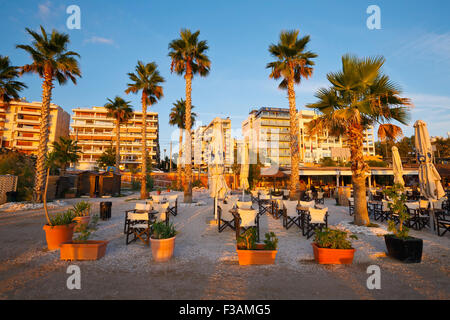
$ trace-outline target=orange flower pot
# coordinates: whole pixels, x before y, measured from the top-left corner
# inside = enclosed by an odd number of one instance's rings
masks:
[[[314,242],[312,244],[315,260],[317,262],[320,264],[351,264],[354,257],[355,249],[339,249],[319,248]]]
[[[65,242],[60,245],[60,260],[97,260],[101,258],[105,255],[108,241],[103,241],[90,240],[82,242],[74,241]]]
[[[88,215],[86,216],[78,216],[73,219],[73,220],[76,224],[74,228],[74,232],[80,232],[82,227],[82,225],[88,225],[90,221],[90,216]]]
[[[73,233],[74,231],[75,223],[68,225],[64,225],[54,226],[44,225],[43,230],[45,231],[47,244],[49,250],[54,250],[59,249],[60,243],[67,242],[72,240]]]
[[[256,244],[256,250],[241,250],[237,248],[238,258],[240,265],[261,265],[274,264],[277,252],[277,250],[264,250],[264,244]]]
[[[153,260],[157,262],[164,262],[170,260],[173,255],[174,248],[175,244],[175,240],[176,236],[171,238],[165,239],[156,239],[150,238],[151,248],[152,252]]]

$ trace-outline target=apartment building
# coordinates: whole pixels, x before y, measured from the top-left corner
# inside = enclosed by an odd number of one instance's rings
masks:
[[[263,165],[268,165],[277,164],[281,166],[290,166],[290,140],[289,133],[290,123],[289,108],[284,108],[263,107],[256,110],[252,110],[249,114],[248,118],[242,122],[242,134],[249,142],[249,148],[254,151],[249,155],[259,153],[259,159]],[[317,116],[313,110],[302,110],[297,113],[297,118],[299,130],[299,149],[300,161],[304,163],[316,163],[325,157],[330,157],[336,160],[344,155],[349,153],[347,146],[345,137],[334,137],[325,132],[320,135],[315,135],[311,136],[307,131],[307,124]],[[373,126],[364,132],[364,155],[375,155],[375,148]],[[256,163],[256,159],[250,159],[250,163]],[[344,160],[347,156],[343,156]]]
[[[73,115],[72,130],[70,134],[71,138],[77,141],[83,152],[79,161],[76,167],[83,170],[90,170],[97,167],[97,160],[104,151],[111,147],[115,149],[116,128],[114,119],[107,116],[107,110],[103,107],[94,107],[90,108],[83,108],[73,109]],[[134,112],[130,120],[126,123],[121,125],[120,130],[120,151],[121,157],[120,161],[122,169],[138,168],[141,164],[142,130],[143,119],[142,112]],[[159,161],[159,132],[158,113],[154,112],[147,112],[147,144],[148,156],[155,162]]]
[[[4,103],[0,102],[0,139],[2,147],[10,148],[14,148],[26,154],[37,154],[39,144],[40,136],[41,106],[41,102],[28,102],[24,99],[12,101],[7,105]],[[53,141],[58,141],[59,137],[68,137],[69,133],[70,115],[59,106],[55,104],[50,104],[49,129],[49,149],[51,150]]]

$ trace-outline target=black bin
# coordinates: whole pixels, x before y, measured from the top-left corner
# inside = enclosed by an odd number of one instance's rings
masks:
[[[111,212],[112,202],[100,202],[100,217],[102,220],[106,220],[111,218]]]
[[[10,192],[6,192],[7,202],[17,202],[17,198],[18,192],[14,191],[8,191]]]

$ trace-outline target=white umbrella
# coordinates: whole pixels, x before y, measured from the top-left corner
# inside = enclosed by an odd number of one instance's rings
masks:
[[[419,179],[421,195],[428,199],[430,202],[434,220],[434,207],[433,200],[438,200],[446,195],[442,186],[440,176],[432,162],[432,149],[430,137],[427,128],[426,123],[420,119],[414,123],[415,133],[415,146],[417,158],[419,162]]]
[[[240,180],[240,184],[243,190],[242,191],[242,197],[244,201],[245,190],[249,188],[248,175],[249,177],[248,149],[247,145],[244,140],[244,142],[242,148],[241,159]]]
[[[211,143],[211,155],[209,163],[209,174],[211,178],[209,188],[210,186],[210,196],[214,198],[214,211],[215,219],[217,219],[217,198],[223,198],[227,192],[228,188],[224,176],[224,150],[223,133],[222,128],[221,121],[215,121],[213,129],[213,135]]]
[[[400,184],[404,186],[403,171],[403,169],[401,159],[398,150],[397,146],[393,146],[391,150],[392,150],[392,158],[393,164],[392,162],[393,167],[394,181],[395,184]]]

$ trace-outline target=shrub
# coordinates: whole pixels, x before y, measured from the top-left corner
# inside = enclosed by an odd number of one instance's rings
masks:
[[[152,237],[154,239],[166,239],[174,237],[177,233],[172,223],[171,222],[168,226],[165,222],[160,221],[153,224],[153,228]]]
[[[278,239],[273,231],[269,233],[266,233],[265,236],[264,245],[265,243],[264,249],[267,250],[276,250],[277,248],[278,243]]]
[[[256,229],[252,228],[249,228],[237,238],[237,245],[238,249],[243,250],[250,250],[255,249],[256,245],[257,234],[256,233]]]
[[[66,211],[61,213],[58,213],[52,217],[50,217],[50,222],[52,226],[56,226],[67,225],[71,224],[76,215],[72,209],[70,209]]]
[[[401,238],[407,238],[409,233],[409,228],[408,228],[402,224],[409,219],[409,214],[405,204],[407,199],[406,194],[403,193],[404,189],[403,185],[399,184],[395,184],[392,188],[383,190],[383,191],[392,201],[392,203],[388,203],[389,207],[394,215],[398,215],[399,219],[398,227],[396,226],[395,221],[391,220],[388,221],[388,230],[392,232],[396,237]]]
[[[91,203],[87,201],[81,201],[73,205],[73,210],[76,216],[85,216],[89,215],[91,207]]]
[[[203,185],[201,181],[199,180],[195,180],[192,184],[193,189],[195,187],[203,187]]]
[[[149,191],[152,191],[154,186],[154,182],[153,178],[149,175],[147,175],[146,180],[146,186]],[[139,180],[133,180],[131,183],[131,189],[134,191],[140,190],[141,186],[141,181]]]
[[[99,219],[99,215],[94,215],[91,219],[89,225],[85,224],[81,224],[79,228],[79,234],[74,240],[78,242],[86,242],[93,233],[93,232],[97,230],[97,224]]]
[[[322,230],[316,229],[314,242],[319,248],[340,249],[352,249],[351,242],[347,239],[348,235],[347,232],[339,230],[325,228]],[[350,235],[350,238],[357,239],[356,235]]]

